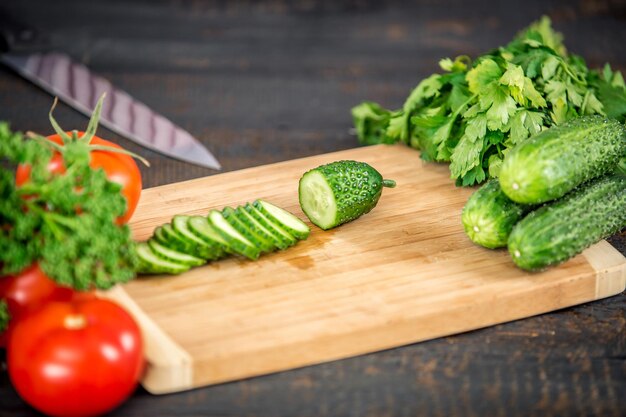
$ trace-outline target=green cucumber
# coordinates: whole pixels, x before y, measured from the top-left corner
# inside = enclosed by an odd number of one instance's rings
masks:
[[[297,239],[292,235],[281,227],[282,226],[276,224],[251,204],[249,203],[245,205],[245,210],[254,218],[260,223],[267,229],[273,232],[278,238],[282,240],[283,244],[287,247],[291,246],[297,243]]]
[[[156,235],[157,231],[155,231],[155,238],[161,243],[165,246],[169,248],[180,252],[187,253],[192,251],[191,245],[189,241],[187,240],[177,232],[174,229],[170,223],[166,223],[161,226],[158,230],[159,234],[158,238]]]
[[[471,195],[464,207],[462,213],[462,222],[466,235],[475,243],[484,247],[492,249],[506,246],[510,232],[514,226],[532,207],[513,202],[502,191],[497,179],[491,179]]]
[[[264,226],[246,210],[243,206],[239,206],[235,211],[236,216],[248,227],[255,230],[258,234],[271,241],[276,248],[281,249],[285,249],[289,247],[289,243],[284,240],[279,236],[277,232],[269,229]]]
[[[385,180],[378,171],[366,163],[355,161],[338,161],[329,164],[320,166],[305,173],[299,181],[299,201],[303,211],[312,223],[325,230],[333,228],[357,218],[371,211],[376,205],[382,193],[383,187],[395,187],[395,182],[391,180]]]
[[[202,240],[215,247],[216,247],[219,255],[218,257],[222,257],[228,253],[232,253],[227,243],[204,216],[189,216],[188,223],[189,230]]]
[[[609,175],[595,180],[578,188],[561,199],[546,205],[530,213],[513,228],[508,240],[509,251],[516,265],[523,269],[534,270],[563,262],[581,252],[586,248],[626,227],[626,178],[618,175]]]
[[[310,228],[302,221],[297,217],[291,213],[264,200],[257,200],[252,204],[263,213],[268,219],[272,220],[279,225],[298,240],[306,239],[310,233]]]
[[[179,234],[188,244],[189,249],[188,254],[196,256],[208,260],[214,260],[219,258],[222,254],[220,247],[216,244],[210,244],[193,233],[189,228],[189,223],[190,216],[184,215],[175,215],[171,223],[173,230]]]
[[[155,239],[160,243],[164,245],[169,247],[170,243],[167,236],[166,236],[162,226],[159,226],[154,230],[153,235],[154,239]]]
[[[263,252],[266,253],[272,251],[276,248],[272,239],[268,239],[254,229],[248,226],[238,218],[234,209],[230,207],[225,207],[222,211],[223,216],[231,226],[232,226]]]
[[[167,247],[159,243],[154,239],[149,239],[148,244],[150,248],[154,253],[156,255],[162,258],[171,262],[176,263],[183,265],[189,266],[189,267],[202,265],[206,263],[204,259],[193,256],[186,253],[183,253]]]
[[[136,253],[139,260],[139,264],[136,270],[137,274],[170,274],[174,275],[189,271],[190,266],[178,263],[164,259],[153,252],[150,247],[146,242],[141,242],[136,245]]]
[[[545,202],[561,197],[579,185],[592,179],[603,175],[613,170],[621,157],[626,156],[626,128],[616,120],[607,120],[600,116],[587,116],[577,118],[543,131],[515,147],[505,157],[499,175],[500,184],[505,194],[514,201],[525,204],[536,204]]]
[[[212,210],[209,214],[208,219],[211,224],[220,235],[224,239],[231,250],[248,258],[254,260],[258,258],[261,252],[262,251],[258,248],[243,235],[227,222],[220,211]]]

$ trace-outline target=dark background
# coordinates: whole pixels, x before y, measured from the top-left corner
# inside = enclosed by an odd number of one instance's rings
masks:
[[[365,99],[376,101],[387,107],[398,108],[419,80],[438,70],[438,59],[466,54],[474,57],[509,40],[521,29],[545,13],[552,18],[554,27],[563,33],[569,51],[583,56],[592,68],[608,63],[626,73],[626,2],[614,0],[575,1],[535,0],[498,2],[457,0],[404,2],[360,1],[271,1],[257,2],[211,1],[83,1],[3,1],[0,6],[49,35],[52,46],[68,54],[192,133],[216,155],[226,171],[354,147],[357,139],[351,135],[350,108]],[[112,415],[119,416],[373,416],[456,415],[479,416],[626,416],[626,295],[622,294],[609,299],[508,324],[359,357],[173,395],[153,397],[141,389]],[[50,133],[47,115],[53,98],[5,68],[0,68],[0,120],[9,120],[14,129]],[[158,155],[102,128],[98,133],[151,160],[152,168],[142,168],[145,188],[217,173]],[[0,416],[30,415],[34,412],[17,397],[4,371],[0,375]],[[60,123],[68,129],[85,127],[87,119],[63,104],[54,112]],[[626,235],[614,236],[610,241],[626,255]]]

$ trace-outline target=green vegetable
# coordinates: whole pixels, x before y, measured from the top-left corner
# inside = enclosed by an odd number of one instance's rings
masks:
[[[192,232],[189,227],[189,222],[190,216],[176,215],[172,221],[172,228],[180,237],[183,240],[187,243],[187,253],[206,260],[213,260],[217,259],[221,256],[222,252],[218,246],[205,241]]]
[[[124,213],[126,203],[119,184],[109,181],[101,169],[95,170],[89,167],[90,154],[88,148],[80,142],[66,144],[64,154],[65,174],[55,174],[48,172],[47,166],[52,154],[49,142],[39,136],[27,141],[21,134],[12,132],[6,123],[0,123],[0,160],[6,168],[0,168],[0,275],[17,273],[36,261],[47,275],[60,284],[82,290],[97,288],[104,289],[133,278],[137,259],[129,227],[116,225],[116,219]],[[14,167],[18,164],[30,164],[32,168],[29,182],[19,187],[15,185]]]
[[[262,253],[268,253],[277,248],[274,244],[274,240],[268,238],[261,233],[257,232],[257,229],[249,227],[236,215],[236,211],[232,207],[227,207],[222,210],[222,214],[228,223],[258,248]]]
[[[167,223],[156,228],[153,235],[149,240],[138,245],[137,252],[140,262],[137,272],[144,274],[179,274],[194,266],[202,265],[209,261],[220,259],[229,254],[239,255],[255,260],[263,253],[267,253],[278,249],[284,249],[307,237],[310,231],[307,225],[288,212],[263,200],[256,200],[255,205],[247,204],[236,209],[226,207],[222,211],[210,210],[208,217],[179,215],[174,216],[171,224]],[[297,238],[286,230],[296,231]]]
[[[510,232],[515,224],[529,211],[531,207],[513,202],[503,193],[497,179],[491,179],[471,195],[464,207],[462,213],[462,221],[465,232],[474,243],[492,249],[506,246]]]
[[[162,258],[171,262],[192,267],[201,265],[205,263],[204,259],[175,250],[167,247],[161,244],[154,239],[148,240],[148,245],[154,254],[155,254]]]
[[[137,269],[145,274],[179,274],[185,272],[190,269],[190,266],[183,263],[168,260],[156,254],[146,242],[139,242],[136,247],[136,251],[139,261]]]
[[[256,231],[256,233],[266,239],[271,241],[274,247],[282,250],[290,246],[292,236],[288,236],[289,241],[284,240],[279,233],[264,226],[251,214],[244,207],[240,206],[235,211],[236,215],[241,222],[248,228]]]
[[[550,20],[545,16],[516,36],[512,42],[475,59],[473,64],[467,56],[440,60],[440,66],[445,73],[432,75],[419,83],[406,100],[402,108],[395,111],[385,110],[375,103],[364,102],[351,110],[360,143],[364,145],[401,142],[420,150],[422,158],[429,161],[450,162],[451,177],[460,185],[471,185],[482,182],[489,177],[497,177],[503,160],[508,150],[529,137],[549,127],[578,116],[598,114],[623,121],[626,116],[626,89],[621,72],[612,70],[608,65],[601,71],[588,69],[582,58],[567,53],[562,42],[562,36],[552,30]]]
[[[519,203],[534,204],[545,202],[561,197],[579,185],[613,170],[621,157],[626,155],[626,129],[621,123],[598,116],[588,116],[571,120],[559,126],[555,126],[540,133],[511,150],[503,162],[499,178],[502,189],[508,197]]]
[[[281,226],[276,224],[251,204],[247,203],[244,207],[245,211],[246,211],[265,228],[271,231],[274,236],[282,242],[276,246],[278,247],[288,247],[293,245],[298,241],[295,237],[286,231]]]
[[[259,248],[236,229],[227,222],[222,213],[216,210],[212,210],[209,214],[208,219],[211,224],[220,235],[226,242],[231,250],[252,260],[258,259],[262,249]]]
[[[598,178],[590,183],[580,187],[558,200],[530,213],[513,228],[508,240],[508,248],[514,262],[521,268],[528,270],[535,270],[563,262],[581,252],[586,248],[626,227],[626,178],[615,175]]]
[[[299,181],[299,199],[302,210],[313,223],[322,229],[327,230],[353,220],[370,211],[375,207],[381,195],[383,187],[395,188],[395,182],[391,180],[384,180],[379,172],[366,163],[354,161],[337,161],[313,169],[305,173]]]
[[[263,200],[256,200],[253,204],[259,211],[276,224],[281,226],[284,230],[294,236],[296,239],[301,240],[306,239],[310,233],[309,227],[297,217],[287,211],[268,202]]]
[[[202,216],[190,216],[188,220],[188,228],[197,236],[216,249],[216,260],[231,252],[225,240],[224,240],[210,223],[206,217]]]

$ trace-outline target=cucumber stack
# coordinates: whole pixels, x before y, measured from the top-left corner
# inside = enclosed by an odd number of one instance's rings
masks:
[[[466,233],[475,243],[491,248],[507,246],[515,264],[525,270],[535,270],[564,262],[598,241],[626,228],[626,177],[617,173],[619,161],[626,156],[626,128],[617,121],[595,116],[574,119],[559,126],[545,130],[514,148],[505,158],[498,181],[486,184],[471,196],[463,211],[462,218]]]
[[[254,261],[262,254],[285,249],[308,237],[310,230],[306,224],[289,212],[264,200],[258,200],[236,208],[227,207],[220,211],[212,209],[207,216],[176,215],[171,222],[157,227],[150,239],[137,245],[137,255],[140,261],[137,274],[180,274],[194,267],[232,255],[239,255]]]

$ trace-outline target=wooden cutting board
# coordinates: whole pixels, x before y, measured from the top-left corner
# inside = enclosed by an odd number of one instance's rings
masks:
[[[506,250],[489,250],[473,245],[462,231],[460,212],[472,189],[454,187],[447,166],[422,162],[418,152],[406,147],[378,145],[252,168],[145,190],[131,225],[136,239],[146,240],[155,228],[177,214],[205,214],[210,209],[234,206],[262,197],[307,220],[298,205],[298,180],[306,170],[335,160],[352,159],[367,162],[398,184],[395,189],[385,189],[378,205],[371,213],[329,232],[312,226],[310,238],[285,251],[263,256],[257,261],[232,258],[197,268],[182,275],[141,278],[108,292],[109,296],[126,306],[137,318],[144,333],[148,366],[142,385],[151,393],[168,393],[343,358],[497,324],[621,293],[626,287],[626,259],[604,240],[567,263],[540,273],[527,273],[514,266]]]

